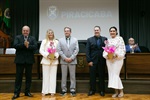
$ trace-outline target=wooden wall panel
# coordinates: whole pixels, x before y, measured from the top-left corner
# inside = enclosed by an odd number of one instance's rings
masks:
[[[137,74],[150,74],[150,54],[149,53],[143,54],[144,53],[140,53],[136,54],[127,54],[126,61],[126,65],[127,75],[128,73]]]
[[[134,78],[136,77],[140,78],[144,78],[143,75],[146,75],[146,79],[148,75],[150,76],[150,54],[148,53],[139,53],[137,54],[127,54],[126,57],[126,61],[125,59],[124,64],[121,71],[121,77],[124,77],[121,79],[129,79],[125,77],[130,75],[130,78]],[[14,61],[15,55],[8,55],[1,54],[0,57],[0,75],[7,75],[11,74],[15,75],[16,71]],[[89,67],[87,65],[86,59],[86,55],[83,53],[79,54],[78,53],[77,59],[78,63],[76,69],[77,76],[80,76],[80,74],[82,79],[83,77],[83,79],[88,76],[89,76]],[[33,75],[39,79],[41,78],[42,70],[41,64],[40,63],[42,58],[40,54],[35,54],[35,61],[36,61],[34,65],[33,64],[33,69],[32,71]],[[61,70],[60,65],[59,63],[57,72],[59,76],[60,78],[61,76]],[[106,69],[106,75],[107,73],[107,67]],[[131,75],[132,73],[132,77]],[[148,78],[150,79],[150,77]]]
[[[15,55],[10,54],[12,55],[6,54],[8,55],[0,55],[0,74],[15,74],[16,72],[16,66],[14,62],[15,56]],[[37,56],[35,56],[35,61],[36,61],[33,65],[33,69],[32,72],[33,74],[37,74],[37,60]]]

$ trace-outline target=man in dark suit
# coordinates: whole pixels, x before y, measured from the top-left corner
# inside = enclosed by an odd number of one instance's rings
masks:
[[[89,69],[90,73],[90,90],[88,94],[88,96],[94,95],[96,91],[96,73],[98,73],[99,85],[100,95],[103,96],[105,95],[105,70],[106,62],[102,55],[103,51],[102,47],[104,47],[105,46],[104,41],[108,39],[107,38],[102,36],[100,36],[100,32],[101,30],[99,26],[95,26],[94,28],[95,34],[94,36],[87,39],[86,50],[86,56],[88,64],[90,71]]]
[[[32,73],[32,66],[34,62],[34,52],[37,48],[37,43],[34,37],[30,36],[29,37],[30,29],[28,26],[23,26],[22,31],[22,35],[19,35],[15,37],[14,42],[14,47],[16,50],[16,54],[15,61],[14,61],[16,64],[16,77],[15,84],[14,97],[13,95],[12,99],[15,99],[19,97],[21,89],[23,73],[23,72],[25,68],[25,74],[26,80],[25,85],[26,83],[25,92],[25,96],[33,97],[31,96],[33,96],[30,92],[31,83]]]
[[[126,52],[129,53],[140,53],[141,51],[137,43],[136,45],[135,42],[133,38],[129,38],[128,43],[130,44],[126,45]]]

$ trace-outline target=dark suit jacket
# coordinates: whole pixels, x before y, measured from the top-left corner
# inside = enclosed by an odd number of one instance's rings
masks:
[[[23,35],[19,35],[15,37],[14,43],[14,47],[16,50],[16,54],[15,61],[13,62],[21,64],[27,63],[28,64],[33,64],[35,62],[34,57],[34,52],[37,48],[37,43],[34,37],[30,36],[28,36],[29,46],[27,49],[24,44],[25,39],[24,41],[24,36]]]
[[[108,39],[105,37],[100,36],[100,39],[101,43],[99,48],[98,49],[97,42],[97,37],[93,36],[93,37],[88,38],[86,46],[86,58],[88,63],[91,62],[93,62],[93,64],[97,64],[100,60],[100,63],[102,60],[102,62],[106,60],[102,57],[103,49],[102,47],[105,47],[104,41]]]
[[[129,45],[126,45],[126,52],[129,53],[130,53],[131,49]],[[135,54],[136,53],[140,53],[141,51],[139,47],[138,47],[134,49]]]

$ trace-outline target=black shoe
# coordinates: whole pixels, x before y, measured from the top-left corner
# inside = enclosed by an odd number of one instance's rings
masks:
[[[25,96],[32,97],[34,96],[30,93],[25,93]]]
[[[65,96],[67,93],[64,91],[63,90],[60,94],[61,96]]]
[[[14,94],[14,97],[13,95],[12,99],[13,100],[19,97],[19,94]]]
[[[88,96],[91,96],[95,94],[95,91],[89,91]]]
[[[70,92],[71,97],[72,96],[76,96],[76,92],[75,91],[71,91],[73,92]]]
[[[102,92],[101,90],[100,94],[101,96],[105,96],[105,92]]]

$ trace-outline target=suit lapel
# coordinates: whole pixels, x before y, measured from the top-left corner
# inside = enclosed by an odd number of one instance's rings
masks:
[[[71,36],[70,39],[70,47],[73,42]]]
[[[101,41],[102,41],[101,45],[102,47],[105,46],[104,40],[105,42],[106,38],[102,37],[101,36]]]
[[[128,45],[128,49],[130,50],[130,45]]]
[[[30,42],[32,42],[32,39],[29,35],[27,40]]]
[[[22,34],[20,39],[22,40],[20,40],[22,44],[23,42],[24,44],[25,39],[24,41],[24,36]]]
[[[64,37],[63,40],[64,43],[63,43],[66,48],[68,48],[67,44],[66,37]]]
[[[104,42],[104,38],[102,37],[100,37],[101,39],[100,38],[101,42],[101,47]]]
[[[95,37],[93,37],[94,46],[95,44],[97,47],[97,42]]]

